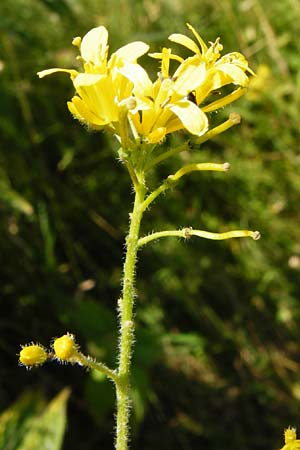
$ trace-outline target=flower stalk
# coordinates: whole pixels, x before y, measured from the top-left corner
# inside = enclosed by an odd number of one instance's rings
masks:
[[[120,317],[119,361],[118,368],[118,376],[116,384],[117,406],[117,410],[116,427],[117,431],[116,436],[116,450],[126,450],[128,442],[129,426],[128,427],[130,404],[130,367],[134,334],[133,310],[135,293],[134,283],[138,244],[140,225],[143,213],[142,205],[144,200],[145,193],[145,189],[142,183],[138,183],[135,187],[135,198],[133,210],[130,216],[130,226],[128,235],[126,239],[126,254],[123,273],[123,286],[122,297],[119,301]]]

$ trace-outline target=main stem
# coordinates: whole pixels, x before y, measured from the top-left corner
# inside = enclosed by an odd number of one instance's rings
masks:
[[[117,401],[116,434],[116,450],[127,450],[129,431],[130,393],[130,370],[132,350],[134,335],[133,308],[135,292],[134,289],[134,280],[140,225],[143,213],[142,205],[145,195],[145,188],[141,182],[135,185],[135,196],[134,207],[131,215],[129,232],[126,241],[126,253],[123,276],[123,286],[122,297],[120,300],[120,327],[119,358],[118,375],[116,385]]]

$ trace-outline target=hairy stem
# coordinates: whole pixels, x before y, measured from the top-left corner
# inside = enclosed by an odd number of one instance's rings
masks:
[[[110,369],[104,364],[100,362],[94,360],[87,356],[86,356],[80,352],[77,352],[74,356],[70,362],[77,363],[87,368],[96,370],[97,371],[102,373],[108,377],[110,379],[116,383],[117,383],[117,375],[115,371]]]
[[[119,304],[120,310],[120,327],[119,358],[118,375],[116,383],[117,398],[116,439],[116,450],[127,450],[129,430],[130,389],[130,370],[132,347],[134,336],[133,308],[134,300],[134,280],[140,225],[142,217],[143,211],[141,206],[143,202],[145,194],[145,189],[142,183],[135,184],[135,199],[133,211],[131,215],[130,226],[128,235],[126,239],[126,253],[123,276],[123,286],[122,297]]]

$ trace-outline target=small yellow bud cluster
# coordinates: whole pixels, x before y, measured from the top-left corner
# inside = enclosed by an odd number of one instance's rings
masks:
[[[32,343],[22,346],[22,349],[19,354],[19,364],[25,366],[26,368],[30,368],[44,364],[47,360],[56,359],[62,362],[69,362],[74,363],[79,362],[80,356],[74,335],[68,333],[58,338],[55,338],[52,345],[53,352],[48,352],[41,344],[37,343]]]
[[[31,343],[22,347],[22,349],[19,355],[19,364],[24,366],[29,369],[34,366],[42,365],[47,360],[56,360],[62,363],[66,363],[77,364],[87,368],[96,370],[105,375],[116,383],[118,380],[118,375],[116,371],[111,369],[101,362],[98,362],[91,357],[87,356],[80,352],[79,346],[76,343],[75,336],[67,332],[65,335],[53,339],[50,353],[42,346],[43,345]],[[129,333],[131,333],[133,322],[131,321],[126,321],[125,325]]]

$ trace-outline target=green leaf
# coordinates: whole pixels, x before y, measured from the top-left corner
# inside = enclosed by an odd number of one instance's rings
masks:
[[[0,448],[8,450],[17,450],[25,435],[30,426],[30,423],[34,417],[38,415],[42,410],[44,406],[44,402],[40,394],[26,393],[20,397],[17,401],[4,412],[0,415]]]
[[[45,408],[45,403],[39,394],[29,393],[26,394],[0,416],[0,448],[7,450],[61,450],[62,442],[66,424],[66,404],[70,393],[69,389],[63,389]]]
[[[139,424],[143,421],[145,414],[149,397],[152,397],[154,395],[150,387],[149,378],[147,371],[141,368],[135,367],[132,371],[132,395],[133,411],[136,422]]]
[[[103,417],[104,417],[113,409],[115,400],[114,390],[111,381],[107,379],[104,375],[94,370],[91,372],[91,376],[87,379],[85,387],[85,398],[89,405],[90,410],[92,413],[95,420],[99,421],[103,421]]]
[[[138,366],[143,367],[151,367],[157,361],[161,358],[162,350],[162,345],[161,343],[162,335],[156,333],[151,330],[142,327],[138,327],[136,331],[136,345],[135,349],[134,360]]]
[[[0,173],[0,200],[9,208],[17,211],[29,216],[33,214],[33,206],[21,195],[18,192],[11,188],[9,181],[2,170]]]

